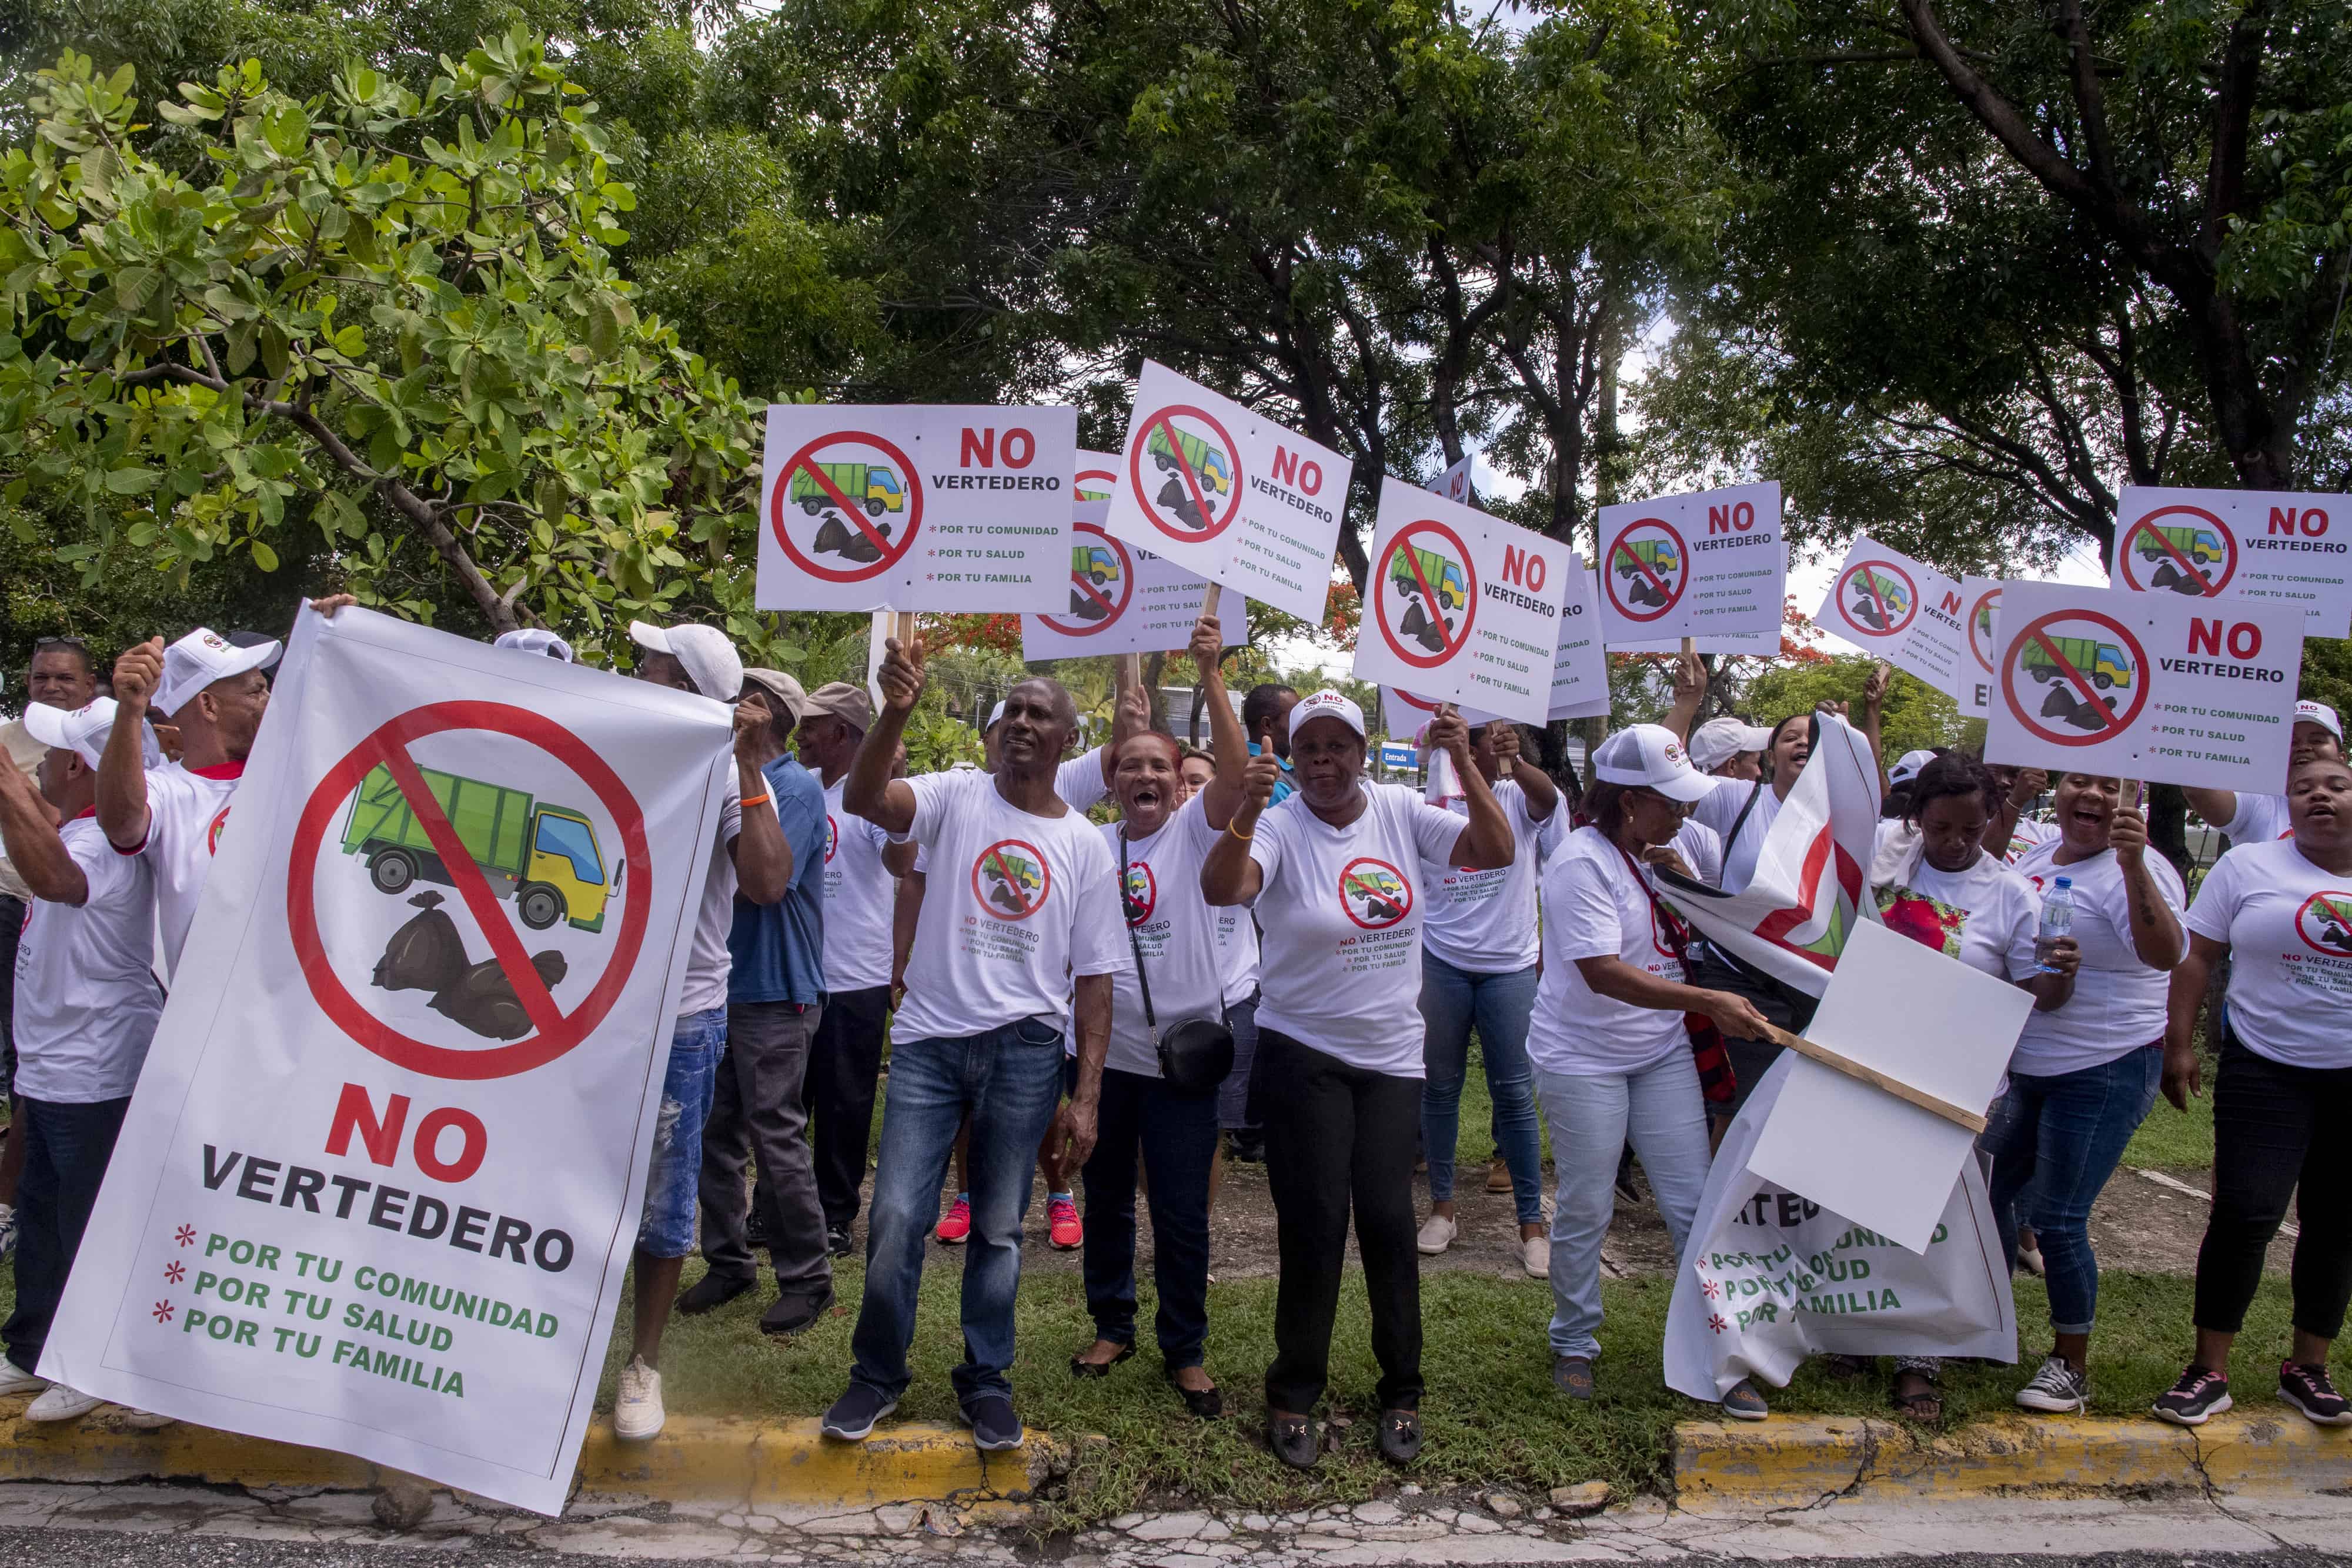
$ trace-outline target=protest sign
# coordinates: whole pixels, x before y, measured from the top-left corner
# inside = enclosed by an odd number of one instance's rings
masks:
[[[1601,603],[1604,642],[1613,650],[1622,642],[1770,632],[1776,637],[1782,623],[1786,555],[1781,528],[1780,486],[1769,482],[1601,507],[1599,517]]]
[[[1117,473],[1120,459],[1118,455],[1081,449],[1077,453],[1077,467],[1075,483],[1075,501],[1080,508],[1096,504],[1107,506],[1117,485]],[[1077,515],[1099,523],[1105,519],[1080,510]]]
[[[1463,506],[1475,506],[1475,498],[1472,483],[1475,456],[1466,455],[1444,470],[1428,487],[1430,491]]]
[[[1522,723],[1542,724],[1549,718],[1553,668],[1561,638],[1562,607],[1577,561],[1569,547],[1384,476],[1353,670],[1360,679],[1407,686],[1423,696],[1475,705]]]
[[[2004,584],[2001,580],[1966,575],[1961,580],[1962,616],[1967,654],[1959,661],[1960,677],[1957,698],[1963,717],[1989,717],[1994,685],[1996,626]]]
[[[760,609],[877,609],[965,612],[1050,612],[1065,601],[1073,474],[1076,466],[1076,410],[1066,407],[772,404],[767,413],[755,603]]]
[[[2119,504],[2110,586],[2137,591],[2174,593],[2186,598],[2294,605],[2306,615],[2305,635],[2343,638],[2352,627],[2352,496],[2126,486]]]
[[[1881,923],[1865,923],[1852,932],[1804,1037],[1847,1061],[1979,1117],[1992,1101],[2033,1003],[2031,993]],[[1766,1123],[1746,1164],[1756,1174],[1916,1251],[1925,1249],[1964,1166],[1972,1166],[1975,1131],[1833,1067],[1801,1058],[1791,1066],[1776,1116]],[[1949,926],[1952,911],[1898,887],[1880,920]],[[1958,947],[1956,925],[1943,942]]]
[[[1330,588],[1331,565],[1351,469],[1350,461],[1149,360],[1142,367],[1106,531],[1166,558],[1180,570],[1239,591],[1315,623],[1324,619]]]
[[[1549,718],[1555,719],[1581,717],[1609,713],[1611,699],[1606,658],[1602,648],[1597,577],[1579,555],[1570,556],[1568,590],[1562,601],[1559,639],[1554,655]]]
[[[205,1426],[346,1452],[551,1515],[562,1509],[586,1428],[640,1209],[669,1037],[731,761],[730,714],[719,704],[551,659],[525,659],[356,609],[303,614],[290,643],[184,956],[41,1364],[42,1374],[103,1397]]]
[[[1965,653],[1961,584],[1944,574],[1864,536],[1856,538],[1814,617],[1823,629],[1852,642],[1948,695],[1958,695]]]
[[[2051,583],[2011,582],[2004,589],[1996,632],[1995,679],[1987,738],[1987,760],[2233,790],[2274,791],[2286,768],[2306,617],[2296,606],[2246,601],[2231,601]]]
[[[1751,1158],[1760,1131],[1790,1114],[1781,1099],[1802,1059],[1785,1053],[1751,1093],[1711,1164],[1683,1266],[1675,1277],[1665,1334],[1664,1372],[1667,1385],[1696,1399],[1717,1402],[1744,1377],[1784,1387],[1799,1364],[1818,1354],[1938,1355],[2015,1362],[2016,1333],[2009,1276],[1981,1174],[1973,1159],[1965,1160],[1922,1252],[1907,1251],[1884,1236],[1759,1175]]]
[[[1067,609],[1052,615],[1023,616],[1024,657],[1026,661],[1174,650],[1187,645],[1211,585],[1155,554],[1107,533],[1104,525],[1117,480],[1111,455],[1081,452],[1075,489],[1077,497],[1071,540]],[[1224,598],[1221,630],[1227,646],[1246,643],[1248,632],[1244,599],[1237,593]]]
[[[1383,716],[1389,735],[1415,741],[1446,699],[1427,697],[1401,688],[1383,685],[1381,689]],[[1496,721],[1502,716],[1467,705],[1454,704],[1455,711],[1472,727]]]

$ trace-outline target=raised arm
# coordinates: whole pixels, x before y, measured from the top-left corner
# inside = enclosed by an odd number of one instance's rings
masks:
[[[1709,684],[1708,673],[1700,655],[1687,649],[1676,655],[1669,671],[1675,695],[1673,705],[1660,723],[1686,743],[1692,727],[1702,705]]]
[[[1228,779],[1230,768],[1243,801],[1204,859],[1200,880],[1204,902],[1218,906],[1251,904],[1263,888],[1263,871],[1250,852],[1250,841],[1271,794],[1279,770],[1278,762],[1269,747],[1253,758],[1237,752],[1242,766],[1236,768],[1221,747],[1218,759],[1220,782]]]
[[[1527,798],[1528,816],[1537,822],[1549,821],[1559,801],[1558,787],[1548,774],[1527,760],[1522,752],[1521,732],[1517,725],[1495,721],[1502,725],[1494,737],[1494,747],[1498,763],[1504,764]]]
[[[0,758],[0,849],[37,899],[79,907],[88,901],[88,877],[68,851],[34,782],[4,758]]]
[[[2189,808],[2203,821],[2217,831],[2224,830],[2237,817],[2240,809],[2237,792],[2225,789],[2184,787],[2183,793]]]
[[[898,748],[908,717],[922,692],[925,678],[923,644],[917,635],[910,649],[903,649],[896,638],[886,640],[886,653],[877,675],[885,697],[882,710],[862,739],[844,784],[843,808],[878,825],[892,834],[903,835],[911,829],[916,809],[916,795],[905,781],[892,779]]]
[[[2154,873],[2147,863],[2148,831],[2146,818],[2135,805],[2119,808],[2111,822],[2110,838],[2126,886],[2133,951],[2144,965],[2161,972],[2172,971],[2182,960],[2182,928],[2177,915],[2163,897]]]
[[[780,903],[790,890],[794,870],[794,853],[783,832],[761,757],[771,719],[767,707],[758,701],[739,702],[734,711],[733,749],[743,804],[738,836],[729,847],[737,870],[739,891],[753,904],[767,906]]]
[[[1862,695],[1863,718],[1860,727],[1869,743],[1877,769],[1880,792],[1883,798],[1888,787],[1881,739],[1883,707],[1891,675],[1890,666],[1882,661],[1874,666],[1864,682]]]
[[[1444,747],[1452,757],[1463,787],[1469,819],[1455,841],[1448,863],[1467,870],[1489,870],[1510,865],[1517,847],[1508,820],[1484,778],[1470,758],[1467,725],[1450,706],[1430,723],[1429,738],[1432,748]]]
[[[1188,648],[1195,664],[1210,720],[1212,749],[1218,760],[1217,773],[1202,793],[1202,810],[1209,827],[1223,831],[1241,806],[1244,796],[1239,766],[1229,775],[1224,761],[1229,757],[1245,763],[1248,753],[1247,740],[1238,715],[1233,709],[1222,674],[1222,632],[1218,620],[1204,613],[1197,622]]]
[[[142,747],[142,727],[163,670],[163,643],[159,636],[126,650],[117,660],[113,679],[118,708],[96,780],[98,821],[111,844],[124,851],[138,850],[147,840],[150,818]]]
[[[1117,687],[1112,730],[1109,743],[1097,748],[1105,786],[1113,785],[1117,763],[1124,740],[1150,728],[1150,696],[1139,681],[1130,681],[1128,657],[1120,656],[1116,663],[1115,678]]]
[[[2019,770],[2007,797],[1990,819],[1979,843],[1981,849],[1998,860],[2006,860],[2018,822],[2024,808],[2048,789],[2048,775],[2040,768],[2023,768]]]

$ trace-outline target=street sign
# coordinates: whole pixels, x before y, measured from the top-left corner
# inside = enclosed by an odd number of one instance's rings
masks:
[[[1814,618],[1819,624],[1952,695],[1959,695],[1964,643],[1962,588],[1958,580],[1863,535],[1855,539]]]
[[[2189,599],[2294,604],[2306,613],[2306,636],[2345,637],[2352,627],[2352,496],[2126,486],[2118,509],[2110,585],[2137,591],[2169,593]]]
[[[1689,637],[1771,634],[1776,641],[1782,622],[1786,557],[1778,484],[1768,482],[1605,507],[1599,513],[1601,603],[1602,639],[1613,651],[1622,643]]]

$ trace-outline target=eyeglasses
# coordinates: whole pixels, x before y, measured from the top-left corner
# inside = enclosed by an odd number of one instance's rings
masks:
[[[1671,810],[1679,817],[1687,817],[1695,809],[1695,802],[1680,801],[1665,796],[1661,792],[1647,787],[1636,787],[1632,792],[1645,800]]]

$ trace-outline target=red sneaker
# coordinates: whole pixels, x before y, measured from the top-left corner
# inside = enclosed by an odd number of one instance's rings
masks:
[[[968,1195],[959,1194],[939,1222],[935,1233],[938,1240],[944,1245],[960,1245],[966,1241],[971,1230],[971,1209]]]
[[[1084,1234],[1082,1222],[1072,1195],[1049,1195],[1050,1245],[1058,1249],[1074,1249],[1082,1246]]]

